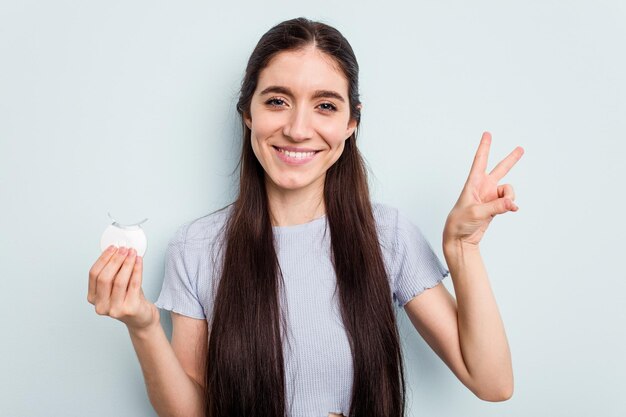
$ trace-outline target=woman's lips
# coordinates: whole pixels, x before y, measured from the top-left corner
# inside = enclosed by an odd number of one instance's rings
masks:
[[[314,159],[319,151],[312,150],[299,148],[287,147],[283,148],[275,146],[273,147],[279,159],[287,164],[292,165],[302,165],[307,163]]]

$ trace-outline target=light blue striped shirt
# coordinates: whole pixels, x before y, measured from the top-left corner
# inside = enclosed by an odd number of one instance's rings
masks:
[[[273,227],[278,258],[285,285],[284,297],[289,343],[283,343],[286,378],[286,392],[288,415],[292,417],[327,417],[329,413],[348,415],[353,380],[352,357],[347,335],[343,326],[338,301],[338,293],[334,296],[336,278],[331,260],[330,233],[326,229],[326,217],[323,216],[308,223],[293,226]],[[182,225],[169,243],[166,254],[165,275],[161,292],[156,304],[160,308],[198,319],[206,319],[209,326],[221,268],[222,230],[230,212],[229,208],[208,215]],[[398,308],[423,291],[438,284],[449,272],[440,261],[418,228],[394,208],[374,203],[373,210],[385,265],[388,274],[392,299]]]

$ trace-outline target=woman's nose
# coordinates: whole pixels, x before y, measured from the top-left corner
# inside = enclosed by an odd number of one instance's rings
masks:
[[[311,114],[305,109],[302,108],[298,109],[294,109],[291,114],[289,119],[283,129],[283,134],[295,141],[303,141],[312,138],[313,134],[313,128],[311,124]]]

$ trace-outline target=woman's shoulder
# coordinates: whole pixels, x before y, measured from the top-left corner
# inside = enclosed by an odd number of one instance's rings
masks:
[[[398,209],[389,205],[377,202],[372,202],[372,211],[377,227],[380,229],[396,228],[398,221],[399,213]]]
[[[417,225],[413,223],[411,219],[402,213],[399,209],[382,203],[372,202],[373,215],[375,220],[380,240],[384,243],[392,244],[397,243],[398,239],[401,240],[408,235],[412,235],[416,233],[421,233]]]
[[[170,244],[196,244],[211,243],[215,241],[222,233],[232,210],[232,204],[223,208],[198,218],[186,222],[179,226],[174,235],[170,240]]]
[[[399,213],[398,209],[389,205],[377,202],[372,202],[372,212],[376,225],[379,240],[382,246],[386,248],[395,248],[397,239]]]

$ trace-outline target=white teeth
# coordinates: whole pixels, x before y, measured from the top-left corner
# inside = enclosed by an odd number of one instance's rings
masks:
[[[283,153],[287,156],[291,158],[301,159],[311,157],[316,153],[314,152],[296,152],[288,151],[278,148],[279,151]]]

